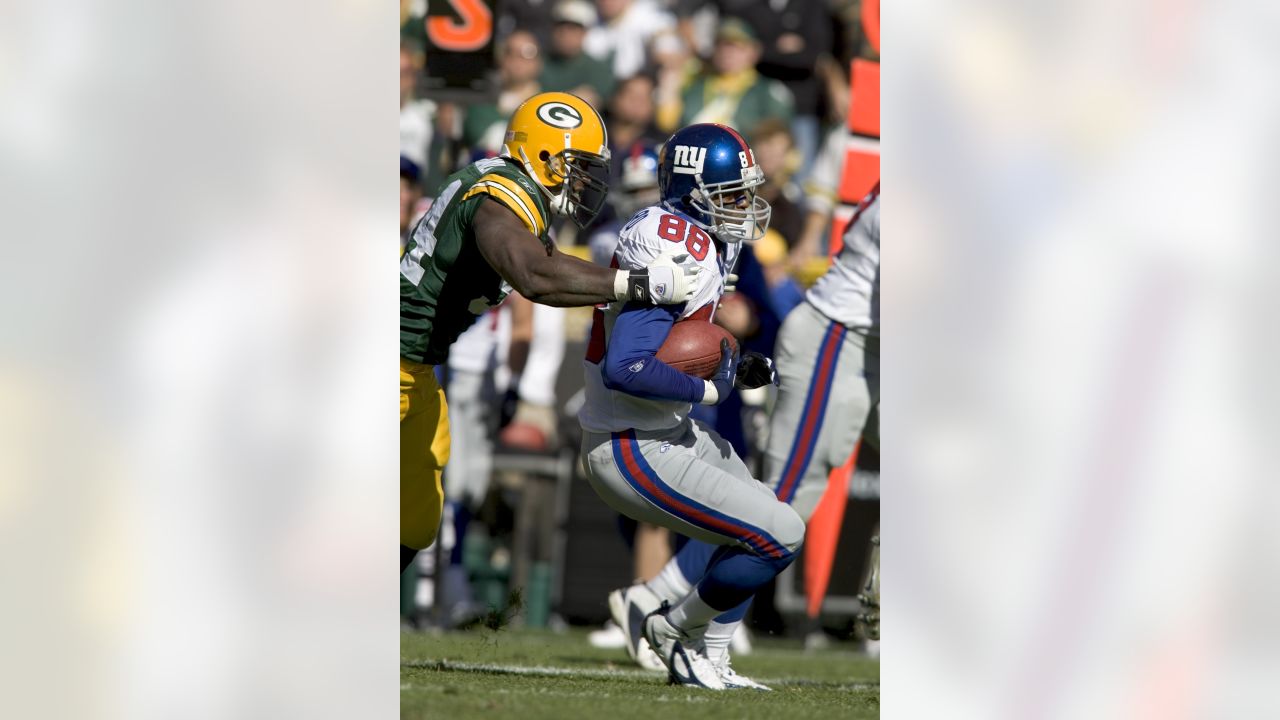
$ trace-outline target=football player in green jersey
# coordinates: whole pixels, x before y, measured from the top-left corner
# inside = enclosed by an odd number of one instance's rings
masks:
[[[441,476],[450,451],[446,400],[434,374],[434,366],[446,360],[451,343],[484,312],[501,301],[512,288],[534,302],[559,306],[580,306],[623,300],[654,304],[684,303],[696,288],[699,269],[682,255],[663,255],[646,269],[626,271],[605,268],[558,252],[548,232],[552,213],[569,216],[581,229],[602,209],[607,191],[609,153],[604,121],[590,104],[569,93],[543,93],[532,97],[517,109],[508,126],[502,157],[480,160],[446,179],[431,208],[411,232],[400,262],[401,567],[403,572],[419,550],[435,541],[443,503]]]

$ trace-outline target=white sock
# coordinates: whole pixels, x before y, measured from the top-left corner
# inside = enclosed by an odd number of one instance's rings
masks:
[[[645,583],[648,588],[661,600],[665,600],[674,605],[691,592],[692,585],[681,571],[674,556],[655,577]]]
[[[714,621],[710,622],[704,636],[707,657],[717,664],[720,664],[729,651],[732,637],[741,624],[741,619],[727,623],[723,623]]]
[[[667,618],[670,623],[690,636],[697,637],[701,636],[714,618],[725,611],[714,609],[703,601],[695,588],[669,610]]]

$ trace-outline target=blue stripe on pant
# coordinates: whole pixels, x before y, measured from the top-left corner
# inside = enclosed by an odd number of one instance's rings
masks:
[[[788,461],[781,474],[775,491],[783,502],[791,503],[811,461],[821,433],[831,393],[831,386],[835,376],[844,339],[847,329],[842,325],[833,321],[829,325],[819,350],[811,378],[806,391],[806,400],[788,456]]]
[[[660,478],[640,452],[633,430],[620,433],[613,433],[611,444],[615,465],[626,482],[647,501],[666,512],[697,527],[744,542],[759,556],[780,558],[789,557],[794,553],[764,530],[739,519],[731,517],[678,493]]]

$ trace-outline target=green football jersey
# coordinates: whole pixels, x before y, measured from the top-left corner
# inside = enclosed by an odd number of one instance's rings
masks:
[[[412,231],[400,261],[400,356],[420,363],[439,364],[447,359],[450,346],[484,312],[500,303],[512,288],[483,258],[475,241],[473,220],[478,207],[489,196],[512,210],[532,233],[549,245],[548,228],[550,212],[542,192],[514,161],[504,158],[486,158],[470,165],[447,178],[428,212]]]

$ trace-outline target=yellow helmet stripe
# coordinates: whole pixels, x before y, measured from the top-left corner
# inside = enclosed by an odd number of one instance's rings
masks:
[[[514,182],[506,178],[490,175],[477,182],[464,196],[463,200],[477,194],[488,194],[507,206],[522,219],[532,234],[540,236],[544,229],[534,203],[527,193]]]

